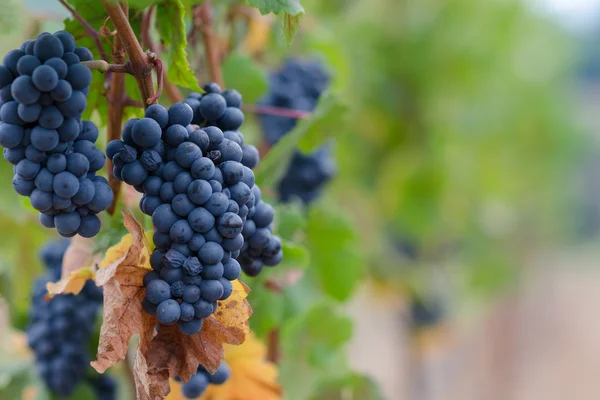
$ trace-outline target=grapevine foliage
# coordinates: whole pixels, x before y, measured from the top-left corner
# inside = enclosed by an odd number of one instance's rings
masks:
[[[204,95],[194,93],[184,102],[174,104],[168,109],[159,105],[151,105],[146,111],[145,118],[129,120],[124,126],[121,140],[112,141],[107,147],[107,155],[114,161],[114,177],[132,186],[144,195],[140,203],[141,211],[151,216],[155,231],[153,240],[156,247],[150,259],[153,270],[144,279],[146,294],[143,305],[148,313],[155,314],[161,323],[167,325],[178,323],[183,334],[199,333],[205,318],[216,311],[217,301],[227,299],[232,293],[232,281],[237,279],[242,269],[249,275],[257,275],[264,265],[275,266],[283,256],[280,238],[272,235],[273,207],[261,201],[261,190],[255,185],[252,169],[258,164],[259,156],[256,147],[243,144],[243,135],[237,130],[243,122],[243,114],[240,110],[242,99],[240,94],[233,90],[222,91],[217,84],[207,84]]]
[[[107,209],[113,200],[113,193],[105,178],[95,175],[105,164],[105,154],[94,146],[98,136],[98,128],[90,121],[81,121],[81,116],[86,107],[86,98],[92,78],[91,72],[81,61],[90,61],[93,55],[87,48],[77,47],[73,36],[65,31],[59,31],[54,34],[42,33],[34,40],[26,41],[21,47],[6,54],[0,69],[0,144],[4,149],[4,158],[14,165],[13,187],[18,194],[30,197],[31,205],[40,212],[40,221],[45,227],[54,228],[63,236],[70,237],[78,234],[84,237],[93,237],[99,232],[101,225],[97,214]]]
[[[51,392],[59,396],[70,396],[78,384],[87,378],[91,386],[97,391],[99,400],[109,400],[116,399],[115,384],[110,377],[97,377],[89,368],[88,342],[95,325],[97,314],[102,302],[102,290],[91,281],[87,282],[79,295],[60,295],[49,301],[44,300],[47,294],[46,284],[60,279],[64,254],[69,244],[69,241],[56,241],[48,244],[41,252],[41,258],[47,268],[46,274],[35,281],[30,312],[30,324],[27,332],[29,345],[35,354],[37,371]]]

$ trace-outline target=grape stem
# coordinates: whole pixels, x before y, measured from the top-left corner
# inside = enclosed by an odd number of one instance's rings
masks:
[[[126,52],[129,58],[131,73],[136,79],[138,86],[146,107],[150,105],[147,99],[152,99],[155,95],[155,91],[151,73],[156,64],[156,54],[144,52],[130,24],[127,16],[119,4],[107,0],[103,0],[104,7],[108,13]]]
[[[306,111],[283,108],[279,107],[260,105],[243,105],[242,107],[243,111],[259,114],[278,116],[283,117],[295,119],[304,119],[310,117],[311,113]]]
[[[223,86],[223,82],[222,73],[220,65],[220,58],[217,38],[213,26],[214,14],[210,0],[206,0],[199,6],[195,7],[194,11],[193,20],[194,27],[198,29],[201,32],[205,50],[206,60],[209,71],[209,77],[211,81]]]
[[[86,65],[90,70],[94,70],[103,73],[111,72],[132,74],[131,67],[129,63],[115,64],[111,64],[103,60],[93,60],[89,61],[84,61],[80,63]]]
[[[144,15],[141,24],[141,33],[142,45],[146,46],[152,52],[159,54],[159,50],[151,38],[150,27],[153,13],[155,9],[155,5],[151,5]],[[161,62],[162,72],[162,81],[164,89],[169,99],[172,103],[181,102],[184,98],[181,92],[177,86],[170,82],[167,70]],[[159,86],[159,92],[161,92],[160,86],[161,82],[160,79],[158,82]],[[158,74],[156,79],[158,80]]]
[[[98,32],[72,7],[64,0],[58,0],[64,7],[68,9],[72,16],[80,22],[88,34],[88,35],[92,37],[94,41],[103,60],[106,62],[108,58],[106,53],[102,44],[101,38]]]

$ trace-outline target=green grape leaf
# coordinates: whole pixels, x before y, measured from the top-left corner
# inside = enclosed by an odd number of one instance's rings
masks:
[[[157,5],[156,13],[156,27],[160,35],[162,43],[169,48],[168,53],[168,77],[171,82],[180,86],[196,91],[202,92],[188,61],[186,49],[187,45],[186,29],[184,20],[185,8],[181,0],[168,0]]]
[[[307,231],[307,243],[311,256],[311,266],[325,292],[339,301],[345,301],[352,293],[361,278],[364,267],[363,255],[360,250],[361,249],[359,235],[345,214],[332,208],[319,205],[314,205],[309,212]]]
[[[310,117],[299,121],[295,128],[290,132],[282,137],[276,145],[272,147],[268,153],[261,161],[255,171],[256,183],[262,187],[272,187],[279,181],[286,170],[291,158],[299,143],[305,136],[309,136],[311,141],[320,143],[323,141],[314,139],[320,135],[324,135],[333,134],[336,130],[330,131],[330,133],[324,132],[323,126],[327,126],[331,124],[330,113],[337,113],[339,100],[338,96],[329,93],[321,97],[317,106]]]
[[[284,303],[281,298],[281,295],[262,287],[261,290],[254,290],[248,295],[248,300],[252,307],[253,311],[253,316],[250,321],[252,331],[259,337],[264,338],[273,329],[282,323],[284,315]],[[254,279],[252,283],[254,287],[258,286]]]
[[[298,29],[300,24],[300,20],[305,13],[304,9],[298,0],[246,0],[250,6],[258,8],[263,15],[271,12],[278,15],[283,14],[283,35],[286,42],[289,45]]]
[[[305,228],[307,223],[305,213],[301,203],[296,202],[294,203],[280,203],[276,205],[277,234],[283,238],[290,240],[292,240],[297,233]]]
[[[286,267],[298,269],[305,269],[309,267],[310,261],[310,254],[307,248],[304,246],[284,239],[282,242],[282,247],[284,256],[282,261],[279,267]]]
[[[253,59],[245,55],[237,53],[233,53],[224,60],[222,67],[223,79],[227,88],[234,88],[239,91],[242,95],[245,103],[252,104],[256,103],[260,98],[268,89],[268,83],[266,74]]]
[[[344,127],[345,118],[347,110],[346,104],[342,103],[339,95],[328,92],[321,101],[326,102],[330,105],[327,112],[319,115],[320,118],[318,126],[309,129],[307,133],[302,136],[298,143],[298,149],[305,153],[309,153],[324,144],[331,138],[335,137],[338,133],[348,131]]]

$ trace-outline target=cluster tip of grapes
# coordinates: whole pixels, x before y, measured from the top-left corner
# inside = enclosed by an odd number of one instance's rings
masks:
[[[0,144],[4,149],[4,158],[14,166],[13,187],[19,195],[28,196],[33,207],[40,212],[40,221],[45,227],[54,228],[64,237],[72,237],[78,234],[84,237],[93,237],[99,232],[101,225],[97,214],[107,209],[113,201],[113,193],[106,179],[95,174],[105,165],[105,154],[95,146],[99,131],[92,121],[82,121],[81,117],[86,107],[86,98],[92,78],[91,71],[80,62],[92,60],[92,54],[87,48],[77,47],[73,36],[64,30],[52,34],[44,32],[34,40],[27,40],[20,48],[7,53],[0,68]]]
[[[188,399],[196,399],[203,395],[210,385],[223,385],[231,376],[231,371],[226,362],[222,362],[216,372],[213,374],[208,373],[204,367],[200,365],[197,370],[197,373],[192,376],[188,382],[183,384],[181,390],[184,397]],[[180,377],[176,377],[174,380],[181,381]]]
[[[85,379],[89,379],[89,364],[88,343],[95,325],[97,315],[103,299],[102,290],[95,285],[93,281],[87,281],[79,295],[59,295],[47,302],[45,298],[47,293],[46,283],[58,281],[61,277],[63,256],[69,244],[65,239],[49,243],[41,252],[41,258],[47,269],[47,273],[35,281],[32,293],[32,300],[29,312],[29,325],[27,331],[28,343],[35,356],[37,372],[51,392],[59,396],[70,396],[77,385]],[[89,383],[98,388],[98,399],[103,400],[114,400],[116,396],[115,385],[109,377],[102,378],[96,377]],[[112,391],[107,390],[109,386],[113,387]]]
[[[281,68],[270,75],[269,91],[259,104],[288,109],[300,110],[309,112],[314,110],[320,97],[329,85],[330,77],[322,63],[317,60],[304,61],[290,58]],[[299,198],[304,204],[308,204],[316,200],[320,195],[324,185],[332,179],[336,171],[336,167],[332,154],[331,144],[327,143],[310,154],[304,154],[298,151],[294,152],[292,159],[278,187],[279,196],[282,201],[287,202]],[[275,115],[261,114],[259,118],[267,142],[273,145],[296,126],[297,119]]]
[[[205,94],[193,93],[183,102],[174,104],[169,109],[157,104],[148,107],[144,118],[128,120],[124,125],[121,139],[108,143],[106,154],[114,163],[113,173],[116,178],[132,186],[143,195],[140,204],[140,210],[151,217],[155,232],[153,238],[155,248],[150,259],[152,269],[144,278],[146,294],[142,304],[146,312],[156,315],[160,323],[166,325],[177,324],[184,334],[195,334],[202,328],[203,320],[216,311],[218,301],[228,299],[233,290],[231,281],[238,278],[242,269],[247,275],[256,276],[264,266],[276,266],[283,257],[281,240],[272,234],[274,214],[273,208],[261,199],[260,189],[255,184],[252,169],[260,162],[257,147],[243,143],[243,134],[237,130],[245,119],[240,109],[242,97],[235,89],[222,91],[216,83],[204,86]]]

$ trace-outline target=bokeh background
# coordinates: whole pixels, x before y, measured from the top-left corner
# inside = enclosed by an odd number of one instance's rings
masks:
[[[288,399],[327,399],[474,400],[595,399],[600,397],[600,319],[597,311],[600,300],[600,179],[600,145],[598,138],[600,119],[600,0],[368,0],[302,0],[307,14],[291,47],[284,44],[277,19],[255,13],[239,28],[243,34],[236,53],[224,60],[225,81],[239,89],[252,104],[268,91],[266,75],[289,57],[317,58],[326,65],[344,110],[330,115],[319,127],[331,135],[337,174],[309,209],[294,202],[277,206],[289,238],[298,238],[294,223],[303,228],[300,241],[312,254],[301,281],[286,290],[283,299],[259,292],[249,299],[255,309],[253,328],[267,343],[275,326],[284,327],[280,379]],[[31,207],[11,189],[12,167],[0,161],[0,289],[14,329],[25,329],[32,281],[42,270],[36,251],[53,233],[41,227]],[[60,30],[68,14],[56,1],[0,0],[0,49],[3,54],[42,31]],[[293,352],[310,319],[300,312],[316,300],[325,308],[310,316],[319,324],[334,314],[353,326],[347,333],[329,337],[318,331],[311,339],[315,347]],[[0,399],[14,399],[8,390],[15,381],[8,359],[0,354]],[[260,121],[249,113],[243,129],[249,142],[264,142]],[[339,357],[321,363],[306,355],[332,351]],[[314,222],[327,220],[328,229]],[[337,376],[335,370],[351,371]],[[101,124],[102,116],[91,116]]]

